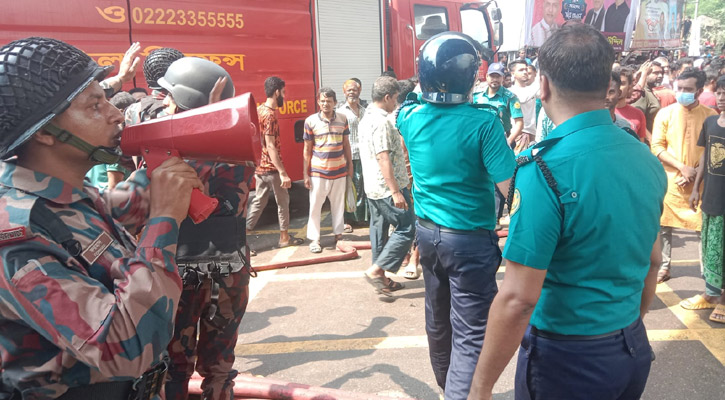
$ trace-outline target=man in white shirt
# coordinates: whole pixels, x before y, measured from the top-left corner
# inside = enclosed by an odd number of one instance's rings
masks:
[[[541,46],[547,38],[551,35],[554,30],[558,29],[558,26],[555,21],[558,11],[561,10],[561,0],[544,0],[543,5],[543,17],[537,24],[533,26],[531,32],[530,45],[537,47]]]
[[[529,84],[530,80],[528,66],[524,60],[514,60],[509,65],[514,84],[508,89],[518,97],[521,107],[524,125],[521,135],[517,137],[513,135],[509,136],[508,141],[510,146],[514,147],[514,152],[517,153],[529,147],[530,143],[533,143],[536,132],[536,99],[539,95],[539,84],[538,79],[534,79],[533,83]]]

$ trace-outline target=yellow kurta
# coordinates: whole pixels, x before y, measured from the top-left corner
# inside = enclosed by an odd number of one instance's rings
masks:
[[[704,151],[703,147],[696,146],[704,122],[707,117],[717,114],[714,110],[701,104],[690,110],[677,103],[660,110],[656,116],[653,127],[651,148],[654,155],[658,155],[665,150],[679,161],[691,167],[696,167]],[[660,225],[698,231],[701,231],[701,211],[693,212],[687,204],[694,185],[691,183],[683,187],[677,186],[676,181],[681,175],[678,169],[665,165],[664,166],[668,179],[668,189],[664,201],[664,208]]]

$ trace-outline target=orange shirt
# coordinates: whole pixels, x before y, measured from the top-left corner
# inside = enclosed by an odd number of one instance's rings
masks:
[[[691,167],[696,167],[705,148],[697,146],[699,136],[706,118],[717,113],[713,110],[700,104],[691,110],[686,108],[679,104],[674,104],[660,110],[655,118],[652,134],[651,150],[653,154],[657,156],[665,150],[679,161]],[[699,231],[701,230],[701,211],[693,212],[688,205],[689,196],[692,192],[693,184],[691,183],[683,187],[677,186],[676,181],[681,175],[679,170],[668,165],[664,165],[668,180],[668,189],[664,201],[664,208],[660,225]]]

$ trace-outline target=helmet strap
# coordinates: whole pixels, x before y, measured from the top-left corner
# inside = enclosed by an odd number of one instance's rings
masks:
[[[422,97],[425,100],[431,103],[439,103],[458,104],[465,103],[469,100],[466,95],[454,93],[432,92],[423,92]]]
[[[88,159],[97,164],[113,164],[118,162],[122,154],[119,148],[115,147],[101,146],[94,146],[74,135],[68,131],[49,123],[42,128],[57,138],[60,142],[68,144],[88,154]]]

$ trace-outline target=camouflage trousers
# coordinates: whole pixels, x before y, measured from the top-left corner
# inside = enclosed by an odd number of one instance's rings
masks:
[[[238,372],[232,368],[235,360],[234,350],[238,335],[237,331],[248,304],[249,290],[249,274],[245,268],[226,277],[219,283],[218,313],[230,322],[223,328],[217,328],[208,320],[208,313],[211,300],[212,284],[208,279],[198,288],[192,285],[184,287],[180,300],[176,318],[173,338],[168,347],[168,352],[171,360],[165,386],[166,400],[185,400],[188,396],[188,387],[190,378],[195,369],[203,378],[202,389],[203,399],[224,400],[233,398],[234,379]]]

